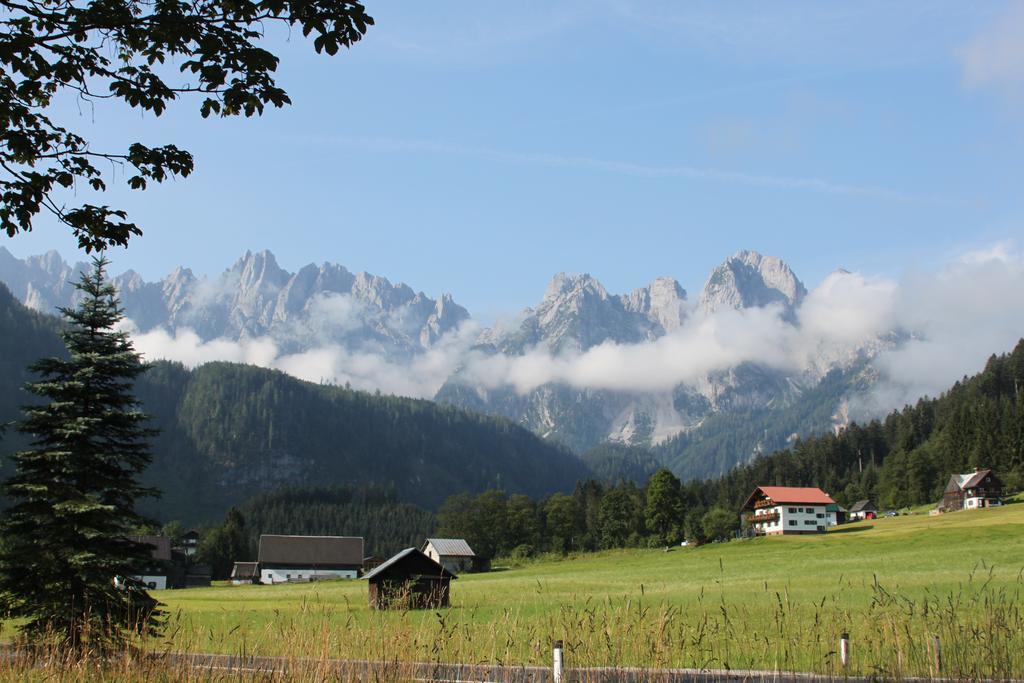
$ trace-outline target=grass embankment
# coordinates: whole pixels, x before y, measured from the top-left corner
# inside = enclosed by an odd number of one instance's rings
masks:
[[[378,613],[368,610],[366,582],[351,581],[273,586],[217,587],[157,593],[172,614],[169,634],[160,648],[320,657],[547,664],[553,637],[566,641],[568,666],[626,665],[837,671],[837,640],[844,631],[852,638],[852,672],[893,676],[932,674],[932,636],[941,638],[944,675],[971,677],[1024,674],[1024,617],[1021,612],[1024,563],[1024,504],[1000,509],[876,520],[847,525],[824,535],[777,537],[671,550],[610,551],[478,575],[464,575],[452,584],[452,608],[440,611]]]

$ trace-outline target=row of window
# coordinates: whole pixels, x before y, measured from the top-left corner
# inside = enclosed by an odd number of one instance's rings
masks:
[[[789,513],[815,513],[815,508],[809,507],[805,508],[801,507],[789,507],[788,510]],[[822,517],[825,515],[822,513],[817,513],[817,517]]]

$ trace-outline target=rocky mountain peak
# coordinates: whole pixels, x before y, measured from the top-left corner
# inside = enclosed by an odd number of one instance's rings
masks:
[[[634,290],[623,298],[625,308],[629,311],[641,314],[661,327],[664,333],[676,329],[681,325],[685,315],[687,294],[678,281],[671,277],[658,277],[649,286]]]
[[[202,340],[271,337],[283,352],[297,352],[322,344],[337,344],[353,349],[367,348],[394,358],[405,358],[422,351],[470,316],[449,294],[436,301],[402,283],[393,284],[388,279],[367,273],[355,275],[337,263],[309,264],[293,274],[280,267],[271,251],[246,252],[217,278],[196,277],[188,268],[178,267],[160,282],[147,282],[136,272],[128,271],[113,278],[127,314],[143,332],[159,326],[172,331],[190,327]],[[73,305],[75,292],[71,283],[84,263],[71,268],[56,251],[22,260],[15,258],[0,246],[0,277],[18,298],[41,310],[52,311],[55,306]]]
[[[739,309],[766,306],[774,303],[781,304],[788,310],[799,304],[807,294],[807,290],[786,263],[777,257],[764,256],[755,251],[743,250],[729,258],[712,272],[701,295],[700,306],[703,311],[710,313],[723,308]]]
[[[608,294],[600,282],[589,274],[568,274],[563,272],[555,274],[546,289],[543,302],[553,302],[569,298],[574,299],[590,296],[595,296],[600,299],[608,299]]]

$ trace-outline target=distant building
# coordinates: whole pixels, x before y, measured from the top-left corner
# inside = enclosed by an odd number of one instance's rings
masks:
[[[826,506],[826,526],[830,527],[845,523],[848,517],[848,510],[837,503],[833,503]]]
[[[320,580],[328,578],[357,578],[362,567],[363,553],[363,537],[323,536],[260,535],[258,561],[260,572],[260,582],[266,584]]]
[[[193,556],[197,551],[200,538],[200,533],[196,530],[192,529],[184,534],[181,539],[180,548],[187,557]]]
[[[1003,486],[1001,481],[991,469],[978,469],[970,473],[952,475],[944,491],[942,500],[939,505],[939,510],[943,512],[960,510],[977,509],[1002,505],[1002,494]]]
[[[876,519],[878,512],[877,507],[869,500],[860,500],[853,504],[848,511],[850,521],[859,521],[867,519]]]
[[[374,555],[363,557],[362,568],[362,572],[365,574],[372,570],[384,562],[384,558]]]
[[[369,604],[372,609],[435,609],[450,606],[450,581],[458,578],[441,564],[415,548],[407,548],[381,564],[365,576],[369,586]]]
[[[454,574],[476,570],[486,569],[484,562],[479,561],[466,540],[462,539],[434,538],[427,538],[421,551],[435,561],[443,565],[445,569]]]
[[[258,583],[260,578],[259,565],[257,562],[235,562],[233,566],[230,578],[233,585],[240,585]]]
[[[144,568],[143,573],[129,577],[140,582],[148,589],[168,589],[168,578],[172,569],[171,564],[172,558],[170,537],[155,535],[145,535],[143,536],[129,536],[127,540],[148,545],[152,548],[150,560]]]
[[[784,487],[776,486],[759,486],[752,492],[743,506],[744,519],[757,535],[824,533],[829,524],[827,507],[836,503],[830,496],[817,488]]]

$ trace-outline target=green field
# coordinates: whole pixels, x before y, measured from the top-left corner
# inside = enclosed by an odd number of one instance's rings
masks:
[[[1024,674],[1024,618],[1021,613],[1024,560],[1024,503],[997,509],[935,516],[918,515],[850,524],[823,535],[764,538],[690,548],[614,551],[542,562],[480,575],[463,575],[453,584],[450,610],[382,613],[367,609],[367,585],[360,580],[274,586],[226,586],[157,593],[172,614],[170,635],[160,647],[297,656],[518,663],[548,663],[552,638],[566,640],[568,666],[624,665],[833,671],[838,666],[835,651],[840,632],[850,632],[854,671],[895,676],[931,673],[930,643],[938,635],[943,650],[943,673],[970,676]]]

